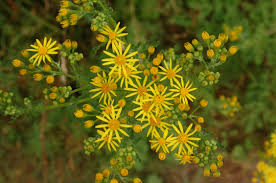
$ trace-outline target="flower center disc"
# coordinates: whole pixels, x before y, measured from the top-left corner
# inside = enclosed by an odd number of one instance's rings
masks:
[[[43,47],[39,47],[38,50],[38,54],[41,55],[46,55],[46,54],[48,50],[47,48],[42,46]]]
[[[190,91],[186,88],[182,88],[181,87],[180,92],[182,96],[186,96],[189,92]]]
[[[168,69],[167,72],[167,77],[170,79],[174,78],[176,74],[173,70],[174,69]]]
[[[178,141],[184,144],[185,142],[186,144],[188,140],[188,136],[186,134],[182,133],[180,135],[179,133],[178,140]]]
[[[138,95],[143,96],[146,94],[143,94],[147,92],[147,88],[144,86],[140,86],[137,90]]]
[[[126,59],[124,55],[119,55],[115,57],[115,64],[118,65],[125,65],[126,61]]]
[[[162,104],[165,98],[164,96],[160,95],[154,97],[154,102],[157,104]]]
[[[117,119],[113,119],[109,121],[109,126],[111,130],[115,130],[119,129],[120,125],[120,123]]]
[[[142,106],[142,107],[144,111],[145,112],[149,112],[150,108],[152,104],[149,102],[145,102]]]
[[[159,140],[158,138],[158,143],[162,146],[166,144],[166,140],[164,138],[160,138]]]
[[[104,83],[102,86],[102,92],[104,93],[108,93],[110,91],[110,87],[108,83]]]
[[[116,33],[112,31],[109,33],[109,39],[114,40],[112,39],[116,39]]]
[[[160,117],[156,117],[155,115],[155,119],[156,119],[155,121],[153,117],[150,118],[150,122],[151,126],[158,126],[161,122],[161,121]]]

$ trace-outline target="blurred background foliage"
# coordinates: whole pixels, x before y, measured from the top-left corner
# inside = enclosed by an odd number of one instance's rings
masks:
[[[221,74],[220,83],[214,87],[209,87],[201,93],[209,100],[209,105],[205,111],[205,117],[208,128],[215,133],[226,148],[229,161],[222,170],[222,178],[214,179],[201,179],[201,174],[192,169],[175,168],[155,162],[151,162],[151,167],[146,164],[141,164],[137,171],[145,178],[145,182],[151,183],[168,182],[229,182],[234,180],[238,182],[247,182],[250,178],[250,171],[255,162],[248,164],[249,160],[257,156],[256,152],[262,148],[264,140],[267,136],[276,126],[276,54],[276,5],[274,0],[185,0],[112,0],[107,1],[114,10],[115,18],[127,26],[130,42],[145,44],[155,42],[159,44],[158,50],[174,46],[178,52],[184,52],[183,43],[199,36],[203,30],[216,35],[224,30],[226,26],[231,30],[234,26],[242,26],[243,29],[239,39],[235,43],[239,48],[239,52],[218,69]],[[14,120],[0,115],[0,182],[41,182],[41,176],[44,182],[93,182],[93,176],[100,163],[101,157],[97,161],[93,156],[89,158],[84,155],[82,140],[89,135],[89,130],[84,129],[82,124],[73,117],[73,109],[65,108],[46,112],[41,115],[26,115]],[[19,77],[11,65],[11,60],[19,56],[21,50],[27,48],[34,39],[50,36],[62,42],[66,39],[76,40],[79,44],[79,50],[84,54],[83,69],[88,71],[89,66],[99,61],[94,53],[97,45],[94,34],[90,30],[85,21],[80,21],[77,26],[63,30],[55,20],[59,7],[59,0],[5,0],[0,2],[0,89],[16,93],[15,102],[23,105],[23,98],[32,95],[34,102],[43,100],[42,89],[40,84],[34,82],[30,79]],[[220,94],[228,97],[237,96],[243,108],[233,117],[227,117],[218,112],[218,102]],[[145,159],[152,159],[151,155],[143,150],[144,144],[139,144],[141,157]],[[241,175],[234,178],[228,175],[239,171]]]

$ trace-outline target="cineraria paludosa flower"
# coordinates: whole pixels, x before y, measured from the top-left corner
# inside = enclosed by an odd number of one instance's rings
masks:
[[[106,144],[108,148],[109,151],[111,151],[111,148],[116,151],[117,150],[116,147],[119,147],[118,143],[114,140],[117,140],[119,142],[121,141],[120,137],[118,138],[119,137],[114,137],[107,135],[106,136],[106,132],[105,134],[106,130],[105,128],[104,131],[98,130],[97,129],[97,133],[101,135],[101,138],[98,139],[94,142],[98,143],[101,142],[101,143],[98,148],[99,149],[100,149]]]
[[[134,117],[137,118],[142,115],[141,121],[142,121],[146,118],[144,117],[151,118],[149,117],[153,116],[152,109],[153,109],[153,105],[152,102],[148,101],[143,101],[145,100],[141,101],[133,101],[134,105],[135,104],[140,106],[132,110],[135,111],[139,111],[137,115]]]
[[[170,58],[170,64],[169,68],[167,64],[165,60],[164,62],[165,68],[161,66],[158,67],[164,72],[159,72],[160,74],[165,75],[160,81],[162,81],[166,79],[169,79],[171,86],[173,85],[173,81],[178,82],[177,78],[182,78],[182,76],[178,74],[176,74],[182,70],[182,69],[183,68],[178,65],[176,65],[173,69],[172,66],[172,61]]]
[[[151,143],[151,149],[155,149],[155,152],[158,152],[161,148],[163,152],[168,153],[170,152],[167,145],[168,145],[168,144],[171,140],[172,135],[168,136],[168,130],[164,130],[166,131],[163,131],[163,136],[158,135],[160,134],[155,134],[154,136],[155,138],[151,140],[148,141]]]
[[[51,37],[48,41],[46,37],[45,37],[43,41],[43,45],[37,38],[36,40],[36,44],[30,45],[32,47],[31,49],[27,49],[27,51],[34,52],[38,52],[33,55],[33,56],[28,59],[31,61],[33,61],[33,65],[37,64],[39,66],[42,60],[45,64],[46,62],[46,60],[50,62],[52,62],[52,58],[48,55],[51,55],[58,54],[57,49],[58,51],[59,47],[54,47],[56,43],[56,41],[52,42],[52,38]]]
[[[185,165],[187,163],[191,164],[194,157],[192,156],[193,152],[194,151],[185,151],[187,150],[182,151],[180,154],[176,154],[176,158],[177,157],[175,160],[181,161],[178,163],[183,164]]]
[[[121,33],[127,28],[125,27],[124,27],[120,29],[119,28],[120,22],[118,22],[114,30],[114,32],[108,25],[104,27],[103,26],[103,30],[100,30],[100,34],[101,33],[108,36],[109,39],[106,46],[106,51],[109,47],[111,43],[112,45],[112,49],[114,50],[116,46],[116,44],[123,44],[125,43],[118,38],[121,37],[128,35],[128,33]]]
[[[170,91],[174,92],[174,95],[171,97],[178,97],[178,95],[180,99],[183,103],[184,104],[188,104],[188,99],[193,102],[194,99],[197,99],[192,95],[189,93],[191,92],[197,89],[198,88],[191,88],[192,86],[192,82],[191,84],[189,80],[188,81],[185,86],[184,83],[184,82],[182,78],[181,79],[181,84],[178,80],[177,83],[176,81],[177,85],[173,85],[174,89],[170,89]],[[190,85],[188,84],[190,83]]]
[[[192,151],[192,147],[191,149],[190,145],[197,147],[199,146],[193,142],[191,141],[198,141],[201,139],[197,137],[190,137],[196,133],[196,130],[195,130],[191,132],[190,131],[193,125],[192,122],[186,130],[184,133],[183,127],[180,121],[178,121],[178,128],[174,125],[172,125],[173,128],[177,134],[177,136],[173,138],[168,147],[171,147],[172,145],[171,151],[174,151],[178,146],[178,154],[179,154],[183,151],[185,151],[185,147],[188,151]]]

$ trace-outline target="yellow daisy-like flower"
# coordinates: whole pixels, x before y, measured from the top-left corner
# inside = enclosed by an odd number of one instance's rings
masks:
[[[100,104],[100,109],[102,110],[102,114],[105,114],[110,115],[112,111],[112,106],[116,112],[117,111],[120,109],[116,107],[118,107],[118,103],[117,105],[112,105],[114,104],[114,100],[108,100],[107,103],[103,104]]]
[[[154,95],[149,95],[149,99],[145,99],[144,101],[149,101],[153,103],[153,107],[156,107],[157,110],[161,110],[162,111],[164,110],[163,107],[170,110],[169,105],[174,105],[168,102],[169,101],[174,99],[170,97],[169,96],[173,93],[166,93],[167,89],[167,87],[165,87],[163,91],[160,91],[157,86],[158,85],[154,84],[154,88],[150,87],[150,89],[153,94]]]
[[[102,98],[103,100],[105,105],[107,97],[109,99],[107,100],[112,100],[111,93],[113,96],[117,96],[113,90],[115,90],[117,89],[117,85],[115,81],[109,75],[108,79],[105,72],[103,72],[102,75],[102,77],[98,72],[97,77],[93,78],[91,84],[97,87],[98,88],[92,89],[91,88],[90,92],[98,92],[91,97],[92,99],[100,95],[101,95],[99,102],[101,102]]]
[[[183,68],[178,65],[176,65],[173,69],[172,66],[172,61],[170,58],[170,64],[169,68],[167,64],[165,60],[164,62],[165,68],[161,66],[158,67],[164,72],[160,72],[160,74],[165,75],[160,81],[162,81],[166,79],[169,79],[171,86],[173,85],[173,81],[178,82],[177,78],[182,78],[182,76],[178,74],[176,74],[182,70],[182,69]]]
[[[115,44],[114,50],[116,54],[115,56],[113,53],[112,53],[105,51],[103,52],[107,55],[111,57],[112,58],[106,58],[101,60],[104,62],[103,65],[113,65],[115,66],[111,67],[111,71],[110,71],[109,75],[112,75],[115,70],[121,78],[122,74],[123,71],[123,74],[128,75],[127,72],[127,68],[131,69],[132,70],[136,70],[135,66],[134,68],[133,66],[135,62],[139,61],[139,59],[135,59],[131,57],[135,56],[138,52],[136,51],[129,54],[128,53],[128,52],[131,46],[130,43],[124,51],[123,53],[122,49],[122,45],[120,44]]]
[[[46,60],[50,62],[52,62],[52,58],[48,55],[51,55],[58,54],[57,49],[58,51],[59,47],[55,47],[56,41],[52,42],[52,38],[51,37],[48,41],[46,37],[45,36],[43,43],[43,45],[37,38],[36,41],[36,45],[29,45],[33,48],[29,49],[27,49],[27,51],[34,52],[36,52],[33,56],[28,59],[31,61],[33,61],[33,65],[37,64],[39,66],[42,60],[45,64],[46,62]]]
[[[136,79],[136,83],[138,84],[131,83],[130,85],[134,88],[126,88],[124,89],[131,92],[133,93],[131,93],[126,96],[127,98],[130,97],[137,95],[136,100],[136,101],[140,101],[144,99],[145,99],[146,96],[148,96],[148,91],[150,90],[149,87],[155,82],[153,81],[152,81],[147,84],[147,80],[148,78],[146,75],[145,77],[142,84],[141,84],[140,80]]]
[[[193,102],[194,99],[197,99],[192,95],[189,93],[191,92],[197,89],[198,88],[190,88],[192,87],[192,83],[190,83],[189,79],[185,86],[184,83],[184,82],[182,78],[181,79],[181,83],[176,81],[177,85],[173,85],[174,89],[171,89],[169,90],[175,93],[172,97],[174,97],[172,98],[179,96],[180,100],[185,104],[187,105],[188,103],[188,99]]]
[[[119,133],[120,132],[126,136],[129,136],[125,131],[121,129],[121,127],[125,128],[129,128],[132,127],[131,125],[123,124],[119,121],[120,113],[121,115],[122,108],[120,108],[117,112],[115,111],[113,105],[111,110],[112,110],[110,115],[104,114],[104,116],[96,116],[98,119],[108,124],[101,124],[96,126],[96,128],[107,128],[107,129],[103,135],[102,137],[105,137],[107,134],[109,137],[108,142],[111,142],[113,134],[115,134],[115,135],[119,142],[121,142],[121,139]]]
[[[98,134],[102,135],[101,136],[101,138],[100,138],[95,141],[96,143],[101,142],[101,143],[98,148],[99,149],[100,149],[106,144],[108,148],[109,152],[110,151],[113,149],[115,151],[117,151],[116,147],[119,147],[118,143],[116,141],[120,142],[121,140],[119,136],[119,138],[117,137],[112,137],[111,135],[111,139],[109,135],[105,135],[106,131],[106,129],[103,130],[105,131],[97,130]]]
[[[157,111],[154,114],[147,119],[146,118],[147,123],[142,126],[142,129],[149,127],[148,129],[147,136],[148,137],[151,133],[151,137],[153,137],[155,135],[159,135],[159,132],[156,130],[159,129],[162,131],[164,131],[168,129],[170,125],[170,124],[162,121],[168,117],[163,115],[165,113]],[[141,119],[136,119],[138,120],[143,122],[143,120]]]
[[[176,154],[176,157],[178,158],[174,159],[180,161],[179,165],[180,164],[184,164],[185,165],[187,163],[191,164],[194,157],[193,155],[192,157],[193,152],[192,151],[188,151],[188,152],[186,150],[182,151],[180,154]]]
[[[176,154],[180,154],[182,151],[186,151],[185,147],[187,148],[190,153],[192,150],[193,149],[189,146],[191,145],[197,147],[198,147],[198,145],[191,141],[198,141],[201,139],[197,137],[190,137],[193,135],[198,131],[194,130],[193,132],[190,132],[191,128],[192,128],[193,124],[190,124],[188,128],[187,128],[185,132],[184,132],[182,124],[178,120],[178,125],[179,129],[174,125],[172,125],[173,128],[178,135],[175,137],[173,137],[173,139],[169,145],[168,146],[168,147],[173,146],[171,149],[171,151],[174,151],[178,146],[178,153]]]
[[[135,66],[134,65],[135,70],[131,70],[130,68],[126,67],[126,75],[123,71],[121,72],[122,74],[120,85],[121,89],[123,85],[124,82],[125,84],[125,88],[128,88],[129,84],[133,84],[133,80],[132,80],[133,78],[137,79],[141,79],[137,74],[141,73],[143,71],[137,71],[137,68],[139,65]]]
[[[139,111],[139,112],[135,117],[136,119],[140,116],[142,115],[142,118],[139,119],[142,121],[144,121],[145,117],[149,118],[148,119],[152,116],[153,116],[152,110],[153,108],[153,103],[149,101],[133,101],[134,105],[135,104],[140,106],[132,110],[135,111]]]
[[[124,27],[120,29],[119,28],[120,22],[118,22],[116,26],[114,32],[108,25],[103,28],[103,30],[100,30],[100,34],[101,33],[108,36],[109,38],[109,39],[106,46],[106,51],[109,47],[111,43],[112,44],[112,48],[113,50],[115,49],[115,45],[120,43],[123,44],[125,43],[118,38],[121,37],[128,35],[128,33],[121,33],[127,28],[125,27]]]
[[[161,148],[163,152],[168,153],[169,153],[169,150],[167,146],[170,141],[171,141],[172,135],[168,136],[168,130],[164,130],[162,138],[159,134],[155,134],[155,139],[153,140],[149,140],[149,141],[151,144],[151,149],[155,149],[155,152],[158,152]]]

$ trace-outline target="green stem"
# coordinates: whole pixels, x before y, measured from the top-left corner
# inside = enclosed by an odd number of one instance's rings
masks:
[[[44,107],[43,110],[44,111],[50,110],[58,108],[70,106],[75,104],[79,104],[90,100],[92,99],[89,97],[82,99],[76,102],[69,102],[62,104],[53,105],[47,106]]]
[[[191,113],[190,115],[193,115],[200,107],[201,106],[197,106]]]
[[[70,94],[70,95],[77,92],[87,89],[90,85],[86,85],[84,86],[71,91]]]

